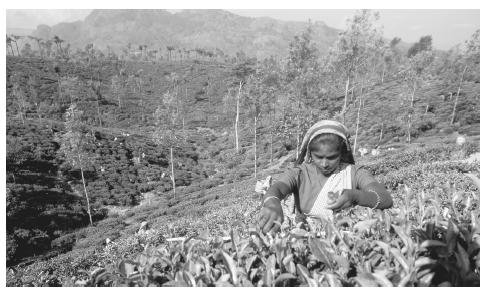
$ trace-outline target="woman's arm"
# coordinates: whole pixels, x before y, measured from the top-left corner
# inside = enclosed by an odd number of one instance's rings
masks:
[[[291,193],[291,188],[283,182],[278,181],[273,184],[272,184],[263,197],[263,201],[273,199],[277,199],[280,201],[284,199],[285,197]],[[274,198],[269,198],[271,197],[276,197]]]
[[[281,205],[281,200],[291,193],[291,188],[283,182],[275,182],[267,191],[267,192],[264,196],[262,207],[258,219],[258,225],[262,230],[264,234],[271,231],[277,231],[280,227],[278,223],[282,224],[283,220],[283,211]]]
[[[393,202],[392,198],[390,194],[386,189],[384,185],[375,181],[367,185],[363,189],[357,190],[358,189],[352,190],[352,194],[351,194],[355,204],[366,207],[374,208],[376,205],[376,209],[385,209],[393,207]],[[379,196],[379,202],[377,201]]]

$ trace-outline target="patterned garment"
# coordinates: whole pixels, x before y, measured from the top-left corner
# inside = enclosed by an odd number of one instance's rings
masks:
[[[321,219],[322,218],[333,220],[333,211],[329,209],[326,209],[326,207],[329,203],[328,193],[331,192],[340,193],[344,189],[352,189],[351,172],[351,165],[348,164],[347,166],[341,169],[338,173],[331,175],[324,185],[319,194],[313,206],[310,211],[307,215],[309,217]]]

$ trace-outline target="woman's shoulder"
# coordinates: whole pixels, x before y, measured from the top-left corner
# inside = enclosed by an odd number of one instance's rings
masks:
[[[348,167],[352,169],[354,171],[358,171],[367,170],[366,166],[358,164],[344,163],[341,164],[342,168],[346,168]]]

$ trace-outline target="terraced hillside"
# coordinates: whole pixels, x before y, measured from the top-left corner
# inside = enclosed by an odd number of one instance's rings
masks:
[[[286,229],[278,236],[258,236],[253,228],[260,201],[259,197],[253,190],[255,182],[250,178],[234,183],[196,191],[172,198],[170,194],[155,198],[149,202],[123,212],[113,213],[95,226],[75,233],[80,240],[73,251],[45,261],[8,271],[7,276],[8,285],[52,286],[57,285],[141,285],[212,286],[236,285],[251,286],[315,285],[324,286],[350,285],[371,286],[421,286],[438,285],[442,286],[479,285],[479,189],[465,173],[479,176],[479,160],[468,158],[474,153],[479,152],[479,138],[469,138],[466,144],[458,147],[451,136],[439,138],[437,143],[407,145],[377,156],[358,157],[358,163],[364,165],[376,175],[378,180],[386,185],[392,193],[395,205],[390,210],[372,212],[359,208],[351,209],[336,217],[338,230],[324,229],[319,233],[335,243],[327,245],[317,232],[309,232]],[[180,249],[180,242],[170,242],[173,237],[195,237],[185,241]],[[110,238],[109,244],[95,243],[93,237]],[[326,255],[343,256],[329,264]],[[321,245],[321,252],[316,252],[315,245]],[[138,229],[145,221],[148,226]],[[284,165],[273,176],[289,165]],[[380,241],[386,242],[388,247],[381,245]]]

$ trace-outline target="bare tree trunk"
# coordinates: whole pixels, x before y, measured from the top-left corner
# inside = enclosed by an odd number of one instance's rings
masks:
[[[11,44],[7,45],[10,47],[11,51],[11,55],[14,56],[15,56],[14,52],[13,47]]]
[[[355,136],[353,148],[353,155],[355,154],[356,150],[357,141],[358,137],[359,124],[360,118],[359,120],[360,114],[360,113],[362,102],[363,95],[361,94],[359,98],[359,104],[357,116],[356,127],[355,132]]]
[[[296,160],[298,159],[300,146],[300,140],[301,124],[301,100],[299,97],[298,101],[298,105],[297,120],[297,131],[296,135],[297,139],[296,150]]]
[[[90,204],[86,187],[85,183],[84,172],[82,167],[80,167],[81,171],[83,186],[85,194],[85,195],[87,202],[87,210],[90,221],[90,225],[93,226],[93,223],[90,208]],[[78,159],[81,160],[81,158],[78,154]]]
[[[382,121],[381,127],[379,141],[378,145],[380,145],[382,140],[383,134],[384,124]]]
[[[384,65],[381,78],[381,83],[383,84],[384,83],[384,79],[386,67]]]
[[[236,112],[235,129],[235,139],[236,153],[239,153],[239,148],[238,135],[238,131],[239,113],[239,102],[242,85],[242,83],[240,80],[239,88],[237,96]]]
[[[254,122],[254,168],[255,180],[257,180],[257,116],[255,113]]]
[[[22,110],[19,112],[19,114],[23,125],[25,125],[25,122]]]
[[[17,42],[18,41],[15,41],[16,48],[18,55],[19,57],[20,55],[18,47]]]
[[[171,146],[170,149],[170,153],[171,171],[171,179],[173,187],[173,196],[175,199],[176,193],[176,187],[175,182],[174,169],[173,152],[173,146]]]
[[[467,68],[467,65],[466,65],[461,76],[461,77],[458,89],[455,100],[453,110],[450,124],[452,125],[454,121],[456,110],[457,103],[458,101],[458,97],[460,93],[461,87],[463,80],[464,75]]]
[[[271,138],[270,143],[270,163],[274,162],[273,161],[273,140],[274,128],[275,110],[275,101],[273,104],[273,111],[272,116],[270,138]]]
[[[408,127],[407,134],[408,132],[407,141],[409,145],[411,142],[411,118],[412,118],[411,114],[409,114],[408,119]]]
[[[415,80],[413,84],[413,89],[411,97],[410,111],[408,115],[408,122],[407,135],[407,140],[410,145],[411,142],[411,126],[413,114],[414,100],[415,93],[416,89],[416,85]]]
[[[345,121],[345,113],[347,105],[348,90],[349,88],[350,79],[349,75],[348,75],[345,88],[345,95],[344,102],[341,114],[342,114],[342,122],[344,125]]]
[[[37,111],[37,113],[39,120],[39,125],[41,121],[40,104],[36,103],[35,103]]]
[[[61,107],[62,95],[61,86],[61,82],[59,74],[58,76],[58,93],[59,97],[58,104],[59,110]]]
[[[413,89],[411,97],[411,103],[410,107],[413,108],[414,106],[414,97],[416,88],[416,84],[414,80],[413,87]]]
[[[98,96],[96,96],[97,100],[97,110],[99,122],[99,126],[102,127],[103,127],[102,122],[100,110],[99,99],[98,101]]]
[[[138,87],[139,87],[140,100],[140,104],[139,107],[140,105],[141,115],[141,123],[143,124],[144,117],[143,102],[142,85],[142,81],[143,80],[139,79]],[[141,76],[140,77],[141,79]]]

